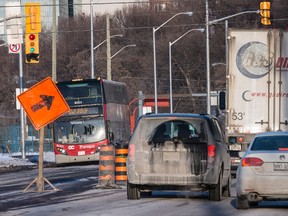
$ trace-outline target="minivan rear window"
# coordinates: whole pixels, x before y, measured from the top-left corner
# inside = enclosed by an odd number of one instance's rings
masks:
[[[149,142],[169,141],[170,140],[177,139],[188,140],[197,139],[197,142],[207,142],[207,137],[205,127],[205,121],[202,119],[193,118],[189,118],[173,119],[173,120],[165,118],[145,118],[140,121],[138,126],[137,126],[136,130],[133,134],[133,143],[140,143],[145,140]]]

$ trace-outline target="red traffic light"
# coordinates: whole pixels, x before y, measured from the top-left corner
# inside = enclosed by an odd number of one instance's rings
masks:
[[[30,40],[35,40],[36,37],[35,34],[30,34],[29,37]]]

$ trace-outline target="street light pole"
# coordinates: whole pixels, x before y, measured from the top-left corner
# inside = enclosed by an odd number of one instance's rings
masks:
[[[200,28],[196,29],[192,29],[188,31],[179,37],[171,43],[170,41],[169,44],[169,78],[170,86],[169,84],[170,90],[170,113],[173,113],[173,103],[172,86],[172,63],[171,59],[172,53],[171,49],[172,45],[178,41],[182,38],[189,33],[193,31],[197,31],[204,32],[204,29],[203,28]]]
[[[94,49],[93,51],[94,44],[93,39],[94,35],[93,22],[93,7],[92,0],[90,0],[90,31],[91,35],[90,33],[91,37],[90,35],[91,39],[91,79],[94,79]]]
[[[192,16],[193,12],[181,12],[179,13],[178,13],[173,16],[157,28],[153,27],[153,54],[154,72],[154,97],[155,109],[155,113],[158,113],[158,104],[157,87],[157,77],[156,60],[156,51],[155,34],[157,30],[158,30],[166,24],[175,17],[179,15],[187,15]]]
[[[111,56],[111,60],[112,59],[123,50],[128,47],[136,47],[136,44],[133,44],[125,46],[118,51],[114,54]]]
[[[20,112],[21,130],[21,135],[22,153],[22,159],[26,159],[26,154],[25,137],[25,115],[24,110],[22,106],[20,106]],[[24,91],[23,84],[23,65],[22,48],[22,44],[20,44],[19,61],[19,69],[20,93],[21,95]]]
[[[53,0],[52,17],[52,78],[55,83],[57,80],[57,45],[57,37],[56,33],[57,29],[57,24],[56,15],[57,17],[56,10],[56,0]]]
[[[106,42],[107,42],[107,39],[106,39],[93,48],[93,50],[97,49],[98,48]],[[110,36],[110,38],[117,37],[123,37],[123,35],[121,34],[116,34],[118,35],[114,35]]]
[[[206,84],[207,96],[206,101],[207,99],[206,106],[207,114],[210,114],[211,112],[211,107],[210,86],[210,58],[209,41],[209,13],[208,0],[204,0],[206,1],[206,68],[207,66],[206,71],[207,82]]]

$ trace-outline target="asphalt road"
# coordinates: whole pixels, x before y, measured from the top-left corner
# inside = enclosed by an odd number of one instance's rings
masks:
[[[71,216],[78,215],[84,216],[88,215],[107,216],[151,216],[149,215],[182,216],[195,215],[232,216],[243,215],[247,216],[270,215],[277,216],[288,215],[288,201],[264,202],[257,207],[251,208],[248,210],[237,210],[235,207],[235,192],[236,182],[233,178],[232,185],[232,197],[224,199],[220,202],[208,201],[208,193],[182,192],[171,191],[167,192],[154,191],[151,196],[144,197],[139,200],[126,200],[126,186],[122,184],[113,189],[101,188],[95,189],[98,184],[98,165],[83,165],[56,167],[44,167],[44,177],[50,181],[54,187],[60,190],[59,192],[54,191],[48,184],[45,184],[45,192],[36,192],[36,184],[32,185],[27,192],[22,192],[38,175],[38,171],[37,167],[31,168],[24,168],[6,172],[2,172],[0,176],[0,216],[35,216],[50,216],[67,215]]]

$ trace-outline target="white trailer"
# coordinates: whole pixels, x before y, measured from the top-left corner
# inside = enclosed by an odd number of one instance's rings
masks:
[[[279,30],[269,29],[228,29],[228,66],[226,88],[226,131],[227,139],[230,145],[230,150],[239,151],[245,151],[252,138],[258,133],[269,131],[288,131],[288,32]]]

